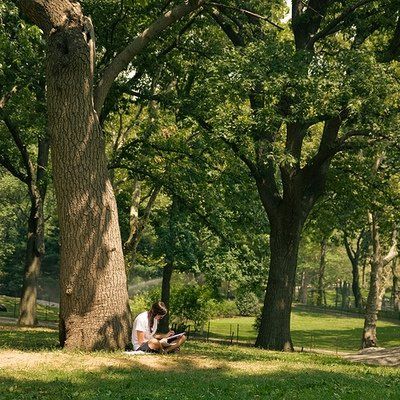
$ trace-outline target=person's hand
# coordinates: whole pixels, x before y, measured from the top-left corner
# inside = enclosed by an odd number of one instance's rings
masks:
[[[168,337],[173,335],[176,333],[172,330],[171,329],[168,333]]]

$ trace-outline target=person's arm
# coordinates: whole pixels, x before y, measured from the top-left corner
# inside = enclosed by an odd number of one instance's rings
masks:
[[[136,330],[137,338],[139,345],[139,346],[143,344],[145,341],[144,337],[144,333],[145,332]]]
[[[154,335],[153,337],[158,340],[165,338],[166,338],[175,334],[176,333],[172,330],[171,329],[168,333],[164,334],[159,333]]]

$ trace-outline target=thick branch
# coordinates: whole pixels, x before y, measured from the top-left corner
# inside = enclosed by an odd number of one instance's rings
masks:
[[[312,48],[315,43],[329,35],[333,32],[336,32],[338,25],[346,20],[348,16],[349,16],[357,9],[361,7],[366,4],[370,3],[374,0],[361,0],[345,9],[340,15],[335,18],[322,29],[315,34],[315,35],[311,37],[307,45],[308,48]]]
[[[180,19],[194,11],[204,4],[205,0],[196,0],[192,1],[186,2],[173,8],[158,19],[133,40],[127,47],[116,56],[109,66],[105,69],[97,87],[95,91],[94,99],[95,103],[95,109],[99,115],[106,97],[115,79],[121,72],[125,70],[134,57],[141,53],[150,41],[157,37],[174,23]]]
[[[398,256],[397,241],[397,226],[394,226],[392,233],[391,243],[391,247],[388,253],[383,259],[383,266],[385,266]]]
[[[25,175],[14,166],[12,162],[8,157],[8,156],[4,154],[0,154],[0,165],[1,165],[15,177],[21,181],[26,184],[28,184],[28,177]]]
[[[52,29],[56,30],[62,27],[66,24],[79,23],[83,16],[80,5],[78,2],[66,0],[59,0],[55,1],[49,0],[14,0],[19,8],[26,14],[31,21],[44,31],[45,35],[49,35]]]
[[[19,130],[15,124],[11,120],[7,115],[3,115],[2,118],[10,133],[19,151],[24,165],[27,173],[28,179],[31,182],[34,177],[34,168],[30,158],[26,147],[21,138]]]

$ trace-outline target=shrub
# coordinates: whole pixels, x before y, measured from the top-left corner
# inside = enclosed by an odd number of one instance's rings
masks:
[[[211,316],[213,317],[228,318],[240,315],[237,307],[235,301],[231,300],[225,300],[221,301],[211,300],[211,305],[212,307],[211,312]]]
[[[255,293],[251,292],[243,292],[238,293],[236,300],[236,305],[238,309],[241,316],[254,316],[260,312],[260,303],[258,298]]]
[[[195,329],[201,328],[205,322],[209,320],[212,314],[213,304],[209,290],[196,284],[191,284],[189,285],[183,286],[172,293],[170,307],[172,319],[176,322],[181,324],[190,321],[194,322]]]

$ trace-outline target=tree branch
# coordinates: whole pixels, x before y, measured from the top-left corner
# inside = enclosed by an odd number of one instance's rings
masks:
[[[383,259],[383,266],[385,266],[398,256],[397,241],[397,227],[398,226],[394,225],[392,233],[391,243],[392,243],[391,247],[388,253]]]
[[[99,115],[106,97],[114,81],[119,74],[125,70],[134,57],[141,53],[152,39],[157,37],[174,23],[202,6],[206,0],[191,0],[177,6],[163,15],[154,22],[138,36],[116,56],[109,66],[105,69],[101,78],[95,90],[94,95],[95,109]]]
[[[22,182],[26,184],[28,184],[28,177],[16,168],[14,166],[12,162],[8,157],[8,156],[4,154],[0,154],[0,165],[2,165],[5,169]]]
[[[361,0],[345,9],[339,16],[335,18],[329,23],[321,30],[317,32],[314,36],[312,36],[307,44],[307,48],[312,48],[314,44],[318,41],[332,33],[330,32],[336,31],[337,26],[341,23],[352,13],[357,9],[361,7],[366,4],[370,3],[374,0]]]
[[[267,21],[268,23],[277,28],[280,30],[284,30],[285,29],[271,21],[268,17],[260,15],[245,9],[237,7],[227,5],[220,3],[212,2],[208,2],[207,5],[215,6],[219,8],[220,7],[240,12],[248,16],[259,19]]]

